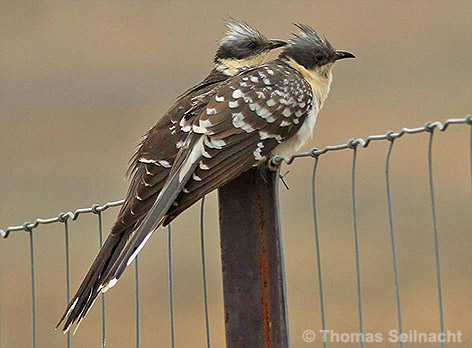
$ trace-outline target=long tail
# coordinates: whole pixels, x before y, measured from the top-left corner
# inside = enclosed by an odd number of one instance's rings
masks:
[[[95,259],[79,288],[69,304],[59,322],[56,326],[56,330],[64,321],[62,331],[66,332],[70,330],[71,326],[77,322],[76,331],[81,321],[86,315],[97,297],[100,293],[100,289],[106,276],[124,248],[130,234],[134,230],[134,225],[118,233],[114,232],[110,233]]]
[[[153,233],[163,222],[167,212],[192,175],[200,160],[203,152],[203,145],[204,137],[198,136],[189,139],[185,150],[184,147],[177,158],[171,171],[170,176],[159,195],[156,201],[144,220],[137,229],[132,238],[114,264],[103,283],[103,292],[114,286],[124,271],[133,261]]]

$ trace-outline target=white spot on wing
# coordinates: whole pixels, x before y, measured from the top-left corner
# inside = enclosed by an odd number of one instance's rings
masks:
[[[225,100],[224,96],[220,96],[216,95],[215,98],[215,100],[219,102],[223,102]]]
[[[231,101],[228,103],[228,107],[231,108],[237,108],[239,105],[238,101]]]
[[[199,163],[199,168],[203,170],[207,170],[211,168],[209,167],[205,164],[202,162]]]
[[[265,98],[265,94],[260,91],[255,91],[257,95],[258,98],[261,99]]]
[[[159,163],[162,167],[167,168],[171,168],[171,166],[169,162],[164,160],[160,160]]]
[[[256,149],[253,153],[254,156],[256,160],[262,160],[263,158],[261,154],[262,150],[264,146],[265,145],[261,142],[259,142]]]
[[[290,125],[291,123],[291,122],[284,120],[283,120],[280,124],[281,127],[285,127]]]
[[[137,160],[142,163],[153,164],[157,165],[158,164],[157,161],[151,159],[147,159],[142,157]]]
[[[266,131],[261,130],[260,132],[259,130],[259,135],[261,140],[268,139],[268,138],[272,138],[274,136],[270,134]]]
[[[154,174],[149,171],[147,166],[146,163],[144,167],[145,167],[146,174],[150,176],[154,176]]]
[[[263,118],[266,118],[271,115],[271,113],[268,109],[264,108],[262,108],[256,111],[257,115]]]
[[[216,109],[214,108],[207,108],[207,112],[206,110],[207,115],[211,115],[216,114]]]
[[[206,134],[208,130],[204,127],[196,126],[198,125],[193,125],[192,129],[193,131],[193,132],[201,134]]]
[[[256,111],[260,109],[262,107],[260,106],[256,103],[251,103],[253,104],[249,104],[249,107],[251,111]]]
[[[282,113],[283,116],[286,117],[290,117],[292,115],[292,111],[291,113],[290,108],[285,108],[283,112]]]
[[[220,149],[227,144],[226,143],[224,140],[218,139],[211,139],[211,143],[214,147],[216,149]]]
[[[234,91],[233,90],[232,97],[235,99],[241,98],[243,95],[242,91],[239,89],[238,89]]]
[[[212,125],[211,121],[207,119],[208,120],[199,120],[199,125],[202,127],[207,127],[212,126]]]

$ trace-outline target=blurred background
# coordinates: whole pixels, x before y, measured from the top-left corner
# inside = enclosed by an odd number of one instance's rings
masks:
[[[292,21],[310,24],[329,39],[336,48],[355,52],[357,59],[338,63],[331,92],[318,120],[312,141],[304,149],[344,143],[351,139],[463,116],[472,111],[472,3],[468,1],[331,1],[267,2],[39,1],[2,1],[0,5],[0,228],[6,227],[123,198],[128,184],[123,179],[127,164],[142,134],[155,123],[180,93],[207,75],[220,37],[226,29],[222,19],[229,15],[249,23],[271,38],[287,39],[294,28]],[[403,137],[395,143],[391,163],[392,197],[397,243],[404,330],[439,332],[433,237],[427,166],[428,134]],[[435,134],[434,161],[446,329],[463,332],[464,343],[450,346],[470,347],[472,342],[472,263],[470,162],[468,153],[470,126],[452,126],[447,132]],[[318,168],[318,217],[323,263],[327,327],[338,332],[358,332],[354,247],[350,191],[352,152],[348,150],[321,156]],[[387,141],[358,150],[357,184],[361,274],[365,332],[387,332],[397,328],[395,298],[388,227],[384,169]],[[292,347],[320,346],[320,341],[305,344],[301,337],[304,329],[321,330],[311,199],[312,159],[300,159],[290,166],[289,191],[280,188]],[[173,223],[174,288],[177,347],[205,346],[198,219],[198,204]],[[27,233],[16,232],[0,242],[1,348],[27,347],[31,345],[29,250]],[[65,347],[65,337],[53,329],[65,307],[64,225],[58,224],[36,228],[37,347]],[[141,303],[141,347],[169,346],[170,339],[167,276],[166,232],[156,233],[140,255]],[[224,347],[224,327],[216,195],[209,195],[205,210],[211,337],[213,347]],[[128,271],[117,287],[107,294],[107,346],[130,347],[134,345],[134,272]],[[71,267],[71,289],[74,293],[98,250],[97,217],[90,213],[70,223]],[[72,340],[72,347],[100,346],[100,306],[98,301]],[[105,234],[115,219],[118,207],[104,213]],[[333,344],[332,347],[349,347],[355,344]],[[384,342],[381,347],[398,346]]]

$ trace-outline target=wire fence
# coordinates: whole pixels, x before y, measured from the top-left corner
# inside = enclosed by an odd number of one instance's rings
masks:
[[[406,135],[429,133],[428,152],[428,171],[435,258],[435,268],[438,310],[438,323],[441,333],[445,332],[440,252],[437,223],[437,213],[434,182],[433,145],[435,130],[443,132],[453,125],[470,126],[470,172],[472,189],[472,114],[462,118],[450,119],[443,123],[431,122],[422,127],[414,128],[404,128],[398,132],[391,131],[381,135],[373,135],[363,139],[352,139],[343,144],[318,149],[314,148],[307,152],[298,153],[290,157],[276,156],[271,161],[277,166],[284,162],[289,165],[299,158],[314,158],[312,178],[312,200],[317,277],[320,306],[321,325],[323,330],[327,329],[323,271],[317,208],[317,173],[320,157],[330,152],[352,149],[351,192],[353,234],[355,257],[357,304],[359,334],[364,333],[361,273],[359,258],[359,239],[357,215],[356,170],[358,146],[365,147],[375,141],[388,141],[389,145],[385,160],[385,184],[390,242],[395,293],[398,332],[403,333],[403,311],[401,299],[394,218],[392,206],[392,195],[390,173],[390,161],[396,140]],[[76,221],[82,214],[93,214],[97,216],[98,244],[101,248],[103,241],[103,221],[102,213],[110,208],[122,205],[124,201],[120,200],[101,205],[95,204],[89,208],[79,209],[74,212],[59,213],[57,217],[45,219],[38,218],[33,222],[26,222],[22,225],[9,227],[5,230],[0,230],[0,236],[6,239],[13,232],[27,232],[29,236],[31,315],[31,337],[32,347],[36,348],[36,300],[35,251],[34,240],[38,235],[33,233],[38,226],[59,223],[64,225],[64,235],[66,284],[65,305],[70,299],[70,265],[69,220]],[[211,348],[210,325],[208,310],[209,303],[208,298],[205,246],[205,229],[204,216],[205,200],[202,198],[200,212],[200,247],[202,272],[203,297],[205,321],[206,347]],[[170,224],[167,228],[168,283],[169,297],[170,340],[172,348],[176,347],[175,338],[175,325],[173,289],[172,229]],[[140,348],[140,309],[139,258],[136,258],[134,271],[135,275],[135,347]],[[106,344],[106,295],[101,295],[101,346],[104,348]],[[2,307],[0,305],[0,347],[2,347],[2,325],[4,325]],[[71,338],[68,332],[65,345],[69,348],[71,344]],[[365,343],[361,340],[358,346],[363,347]],[[323,347],[327,347],[327,342],[323,340]],[[444,348],[444,341],[438,344]],[[401,340],[398,347],[403,347]]]

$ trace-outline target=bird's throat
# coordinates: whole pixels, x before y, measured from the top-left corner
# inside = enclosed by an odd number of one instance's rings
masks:
[[[256,66],[262,64],[266,62],[268,57],[269,52],[263,52],[259,54],[251,57],[240,59],[218,59],[214,65],[214,69],[223,73],[229,76],[233,76],[237,74],[239,69],[243,67],[251,67]]]

